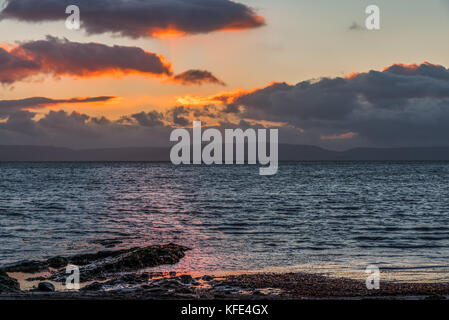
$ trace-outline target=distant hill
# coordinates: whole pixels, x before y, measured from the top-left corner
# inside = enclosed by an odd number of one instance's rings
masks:
[[[75,150],[67,148],[44,146],[0,146],[0,161],[88,161],[169,161],[170,148],[117,148],[89,149]]]
[[[334,160],[345,161],[414,161],[437,160],[449,160],[449,147],[424,147],[402,148],[356,148],[341,152],[328,150],[314,146],[292,145],[279,145],[279,159],[282,161],[293,160],[317,160],[330,161]]]
[[[77,150],[66,148],[46,146],[0,146],[0,161],[4,162],[7,161],[169,161],[170,148],[162,148],[150,147],[88,149]],[[433,160],[449,160],[449,147],[397,148],[356,148],[341,152],[328,150],[316,146],[296,145],[281,144],[279,147],[279,161],[366,161],[373,160],[378,161],[385,160],[408,161]]]

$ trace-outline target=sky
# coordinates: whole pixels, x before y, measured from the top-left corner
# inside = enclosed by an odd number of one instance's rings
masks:
[[[449,96],[446,92],[449,87],[449,44],[446,40],[446,32],[449,28],[449,0],[399,0],[395,1],[317,0],[181,0],[97,0],[60,0],[1,0],[0,27],[0,116],[0,144],[31,144],[63,146],[77,148],[92,147],[165,145],[172,128],[190,126],[193,120],[202,120],[206,125],[227,128],[271,127],[280,129],[280,142],[318,145],[332,149],[344,149],[361,146],[445,146],[449,133],[445,128]],[[375,3],[380,9],[381,30],[370,31],[365,28],[365,7]],[[65,25],[65,7],[70,4],[79,5],[81,17],[81,30],[68,30]]]

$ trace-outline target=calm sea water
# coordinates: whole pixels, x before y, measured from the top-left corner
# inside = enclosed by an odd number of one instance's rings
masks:
[[[304,162],[281,164],[278,174],[270,177],[258,176],[258,166],[190,166],[178,167],[165,163],[0,163],[0,264],[105,249],[95,240],[104,239],[117,239],[123,242],[118,247],[173,242],[194,248],[178,265],[165,268],[198,272],[247,270],[304,265],[333,265],[360,267],[375,263],[384,268],[418,270],[422,267],[447,270],[449,254],[449,163],[435,162],[395,163],[391,162],[363,163]]]

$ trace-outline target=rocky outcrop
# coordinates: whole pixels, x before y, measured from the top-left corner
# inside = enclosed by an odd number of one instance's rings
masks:
[[[52,279],[55,280],[66,277],[64,267],[70,264],[72,264],[80,267],[80,274],[84,281],[97,278],[103,278],[102,275],[106,273],[110,273],[128,271],[133,271],[165,264],[174,264],[184,257],[185,253],[190,248],[174,244],[157,245],[139,248],[137,247],[126,249],[111,251],[102,251],[91,254],[82,254],[66,257],[56,256],[44,261],[26,261],[11,265],[5,266],[2,270],[6,272],[14,272],[35,273],[50,269],[60,269]]]
[[[118,255],[97,260],[85,265],[80,268],[80,272],[81,282],[97,280],[103,280],[111,277],[109,275],[121,272],[127,272],[136,271],[147,268],[168,264],[174,264],[180,261],[185,256],[185,252],[190,248],[173,244],[169,244],[167,245],[158,245],[139,248],[135,248],[125,252],[123,252]],[[61,271],[61,274],[55,276],[52,280],[59,281],[65,278],[65,273]]]
[[[20,291],[20,287],[18,281],[8,276],[5,271],[0,270],[0,292],[3,293],[12,292],[16,292]]]
[[[64,257],[60,256],[53,257],[47,260],[39,261],[20,261],[20,262],[4,266],[2,270],[6,272],[12,272],[35,273],[47,270],[49,268],[59,269],[64,267],[69,264],[73,264],[79,266],[84,266],[99,260],[109,258],[115,257],[128,252],[138,249],[139,248],[132,248],[128,249],[109,251],[101,251],[96,253],[90,254],[81,254],[68,257]]]
[[[14,272],[33,273],[43,271],[50,271],[49,275],[44,276],[38,275],[28,278],[27,281],[41,281],[31,292],[46,292],[51,293],[55,291],[54,285],[50,281],[65,283],[67,275],[65,267],[70,264],[79,266],[80,283],[93,282],[81,290],[84,292],[89,291],[101,291],[103,287],[120,287],[139,286],[146,285],[153,276],[158,277],[159,273],[150,274],[136,272],[142,269],[176,263],[185,256],[185,252],[190,249],[186,247],[174,244],[156,245],[139,248],[133,248],[114,251],[102,251],[91,254],[83,254],[67,257],[57,256],[44,261],[27,261],[7,266],[0,270],[0,292],[11,292],[20,291],[19,283],[14,279],[10,278],[6,272]],[[184,275],[172,281],[181,283],[182,290],[187,291],[183,286],[190,285],[194,282],[191,276]]]
[[[156,246],[152,246],[136,249],[118,256],[109,262],[102,265],[102,269],[113,272],[122,271],[133,271],[145,268],[166,264],[175,264],[182,258],[183,258],[188,248],[173,244],[167,244],[169,245]]]

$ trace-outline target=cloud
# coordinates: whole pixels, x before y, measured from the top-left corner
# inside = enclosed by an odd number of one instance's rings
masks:
[[[136,147],[143,146],[166,147],[170,144],[169,139],[171,131],[178,127],[192,127],[193,116],[208,116],[207,108],[188,108],[181,105],[162,112],[156,111],[142,112],[124,116],[117,120],[113,120],[102,117],[94,117],[74,111],[70,113],[62,110],[57,111],[51,110],[38,119],[33,111],[18,111],[10,115],[6,121],[0,121],[0,145],[49,145],[76,148]],[[211,123],[203,120],[203,125],[214,126],[223,132],[223,128],[262,128],[263,126],[242,120],[230,122],[225,119]]]
[[[190,113],[188,109],[183,106],[173,107],[168,113],[170,117],[171,114],[172,120],[171,118],[172,122],[175,126],[186,126],[190,124],[191,123],[187,117]]]
[[[169,82],[185,85],[220,84],[224,86],[224,83],[207,70],[189,70],[173,76],[172,66],[164,57],[137,47],[116,45],[112,46],[96,43],[80,43],[48,36],[43,40],[23,42],[10,48],[0,46],[0,83],[9,84],[39,75],[83,77],[118,76],[136,74],[148,77],[167,77]]]
[[[388,72],[393,73],[398,75],[409,76],[421,76],[434,78],[446,80],[449,80],[449,74],[448,70],[444,66],[432,64],[428,62],[425,62],[419,65],[417,64],[395,64],[384,69],[384,72]]]
[[[164,121],[163,123],[164,116],[162,113],[155,111],[145,113],[145,112],[138,113],[131,115],[131,119],[132,117],[140,126],[147,127],[160,127],[164,126]]]
[[[38,73],[41,67],[37,62],[21,56],[12,54],[5,49],[0,47],[0,83],[9,84],[19,80],[21,80],[34,74]]]
[[[171,79],[172,82],[179,83],[185,85],[196,85],[211,84],[215,84],[225,86],[226,84],[222,81],[215,77],[211,72],[204,70],[189,70],[182,73],[173,76]]]
[[[62,146],[74,148],[115,147],[144,146],[166,146],[171,130],[171,126],[147,126],[136,123],[124,123],[120,120],[116,121],[111,120],[104,117],[97,118],[76,112],[69,113],[65,111],[51,111],[38,120],[34,119],[35,113],[28,111],[18,111],[10,115],[7,121],[0,122],[0,145],[47,145]]]
[[[448,145],[449,131],[447,124],[449,120],[449,71],[444,66],[427,63],[416,65],[395,64],[380,71],[371,70],[367,72],[353,74],[345,78],[325,78],[318,80],[304,81],[294,85],[283,83],[275,83],[263,88],[244,94],[235,95],[231,100],[226,94],[226,110],[245,120],[283,122],[299,131],[298,140],[304,143],[332,146],[425,146]],[[215,96],[215,101],[220,100]]]
[[[111,75],[141,74],[147,76],[170,76],[172,72],[171,64],[165,61],[165,58],[137,47],[121,46],[109,46],[97,43],[80,43],[48,36],[45,40],[23,42],[9,51],[0,48],[0,82],[8,84],[39,74],[47,74],[55,76],[92,77],[96,76]]]
[[[52,105],[63,104],[82,103],[103,102],[108,101],[114,99],[114,97],[108,96],[101,96],[97,97],[92,97],[78,98],[78,97],[67,99],[54,99],[42,97],[35,97],[22,99],[10,100],[0,100],[0,109],[19,108],[43,108]]]
[[[45,108],[50,106],[54,106],[64,104],[79,104],[84,103],[105,102],[109,101],[115,98],[110,96],[101,96],[97,97],[85,97],[81,98],[77,97],[68,99],[54,99],[42,97],[34,97],[22,99],[10,100],[0,100],[0,118],[24,109],[40,109]]]
[[[236,98],[258,90],[259,89],[247,90],[243,90],[239,89],[231,92],[220,92],[220,93],[208,96],[200,96],[188,95],[182,96],[177,98],[178,103],[183,105],[190,106],[204,106],[216,104],[217,105],[227,104],[231,104]]]
[[[51,111],[37,120],[30,110],[17,110],[4,121],[0,121],[0,143],[47,144],[71,147],[148,146],[162,146],[168,143],[169,134],[173,128],[191,126],[193,120],[202,120],[204,125],[210,126],[219,125],[223,128],[274,127],[279,129],[279,138],[281,143],[311,144],[334,149],[344,149],[361,146],[372,147],[447,146],[449,139],[449,70],[442,66],[429,63],[417,64],[396,64],[379,71],[372,70],[354,74],[350,77],[325,78],[301,82],[294,85],[285,83],[273,83],[265,87],[245,91],[241,90],[202,98],[189,106],[181,105],[162,111],[142,112],[124,116],[118,120],[90,117],[82,114]]]
[[[4,9],[0,14],[0,19],[11,19],[33,23],[48,21],[58,21],[66,19],[65,10],[68,5],[76,4],[80,8],[81,16],[81,27],[89,34],[97,34],[110,33],[133,38],[146,37],[161,37],[169,35],[177,35],[207,33],[215,31],[248,29],[260,27],[265,24],[264,19],[256,14],[253,9],[245,5],[229,0],[94,0],[39,0],[38,7],[35,0],[8,0]]]
[[[347,132],[347,133],[328,135],[330,136],[324,136],[326,135],[321,136],[321,139],[324,140],[338,140],[351,139],[357,136],[358,134],[354,132]]]

